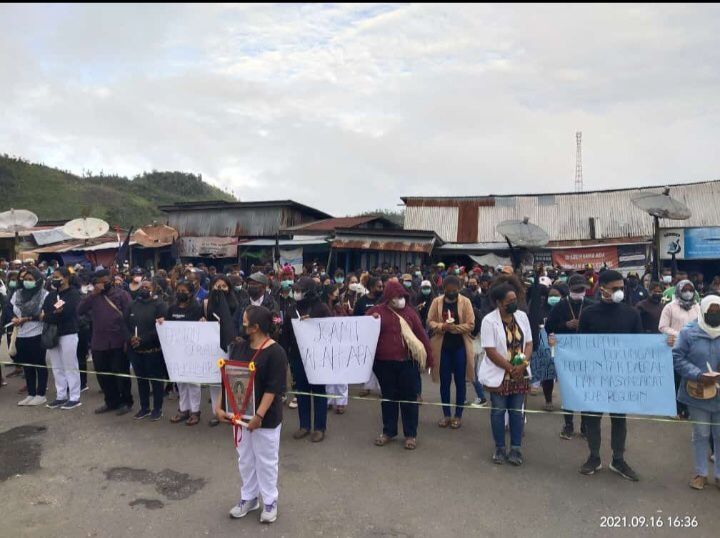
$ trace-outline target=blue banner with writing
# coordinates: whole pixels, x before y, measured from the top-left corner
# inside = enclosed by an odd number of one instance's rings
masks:
[[[676,416],[676,408],[672,353],[663,335],[615,334],[567,334],[558,335],[554,362],[559,380],[564,410],[587,411],[643,415]]]

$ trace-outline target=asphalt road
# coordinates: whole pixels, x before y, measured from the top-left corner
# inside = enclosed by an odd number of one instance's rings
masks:
[[[234,448],[229,427],[208,428],[209,407],[204,396],[202,424],[192,427],[168,423],[177,401],[167,401],[162,422],[134,421],[130,416],[95,416],[92,411],[102,402],[93,376],[90,391],[83,394],[83,407],[71,411],[16,407],[21,379],[14,378],[0,390],[0,496],[3,506],[0,535],[11,537],[221,537],[255,533],[266,536],[417,537],[434,536],[718,536],[720,521],[720,489],[711,486],[698,493],[687,486],[692,473],[689,424],[632,421],[629,426],[627,459],[641,475],[641,481],[633,484],[606,470],[587,478],[576,471],[588,453],[583,440],[562,441],[558,435],[562,420],[559,415],[530,414],[524,441],[525,466],[518,468],[491,464],[492,445],[488,410],[468,410],[461,430],[441,430],[435,426],[441,410],[429,405],[422,408],[417,451],[406,452],[398,441],[381,448],[372,445],[381,423],[378,402],[351,400],[347,415],[330,417],[327,439],[319,445],[291,439],[297,424],[296,412],[286,408],[281,444],[279,521],[270,526],[260,526],[257,511],[243,520],[232,520],[226,515],[239,496],[239,479]],[[626,516],[625,525],[631,525],[633,516],[662,517],[662,529],[602,528],[602,516]],[[694,530],[669,528],[667,516],[695,516],[699,525]],[[609,422],[604,419],[603,462],[609,464]],[[425,380],[425,399],[437,401],[437,387]],[[530,397],[530,409],[541,407],[542,396]],[[51,379],[49,396],[55,396]]]

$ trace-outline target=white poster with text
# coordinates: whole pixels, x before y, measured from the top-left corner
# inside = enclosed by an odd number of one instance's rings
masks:
[[[195,383],[221,383],[221,377],[217,359],[227,358],[227,354],[220,347],[220,337],[219,322],[198,322],[166,321],[161,324],[157,324],[157,330],[170,380],[174,382]]]

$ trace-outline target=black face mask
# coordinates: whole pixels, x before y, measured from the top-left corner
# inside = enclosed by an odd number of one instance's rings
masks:
[[[514,302],[507,304],[505,307],[506,312],[509,314],[514,314],[518,309],[518,304],[515,302]]]
[[[52,287],[57,290],[58,290],[62,287],[63,281],[60,279],[53,279],[51,282]]]
[[[705,322],[706,322],[708,326],[715,328],[720,326],[720,312],[709,312],[704,315]]]
[[[653,294],[651,297],[651,301],[655,303],[660,303],[660,302],[662,298],[662,294]]]
[[[452,301],[456,300],[458,296],[458,292],[454,291],[452,292],[447,292],[445,295],[446,298]]]
[[[190,297],[189,293],[184,292],[180,292],[176,295],[178,302],[179,302],[183,303],[188,301]]]
[[[248,293],[251,298],[255,300],[259,299],[263,294],[264,292],[263,288],[260,286],[249,286],[248,289]]]
[[[474,293],[478,291],[478,287],[476,286],[470,286],[469,289]]]
[[[142,299],[146,299],[150,298],[151,294],[151,291],[145,288],[138,290],[138,296]]]

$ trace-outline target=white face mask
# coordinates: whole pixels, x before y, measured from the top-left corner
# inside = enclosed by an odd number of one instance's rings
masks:
[[[305,295],[303,292],[295,291],[293,294],[294,299],[295,301],[299,301],[303,300]]]
[[[391,301],[391,307],[397,310],[400,310],[405,308],[406,302],[405,298],[396,298]]]
[[[615,303],[621,303],[624,299],[624,291],[622,290],[616,290],[612,295],[612,301]]]
[[[663,282],[667,284],[670,284],[672,281],[672,276],[670,275],[664,275],[662,278]]]
[[[694,293],[690,291],[686,291],[681,293],[681,298],[685,301],[689,301],[693,299],[694,297]]]
[[[569,295],[572,300],[577,301],[583,300],[585,296],[585,292],[570,292]]]

